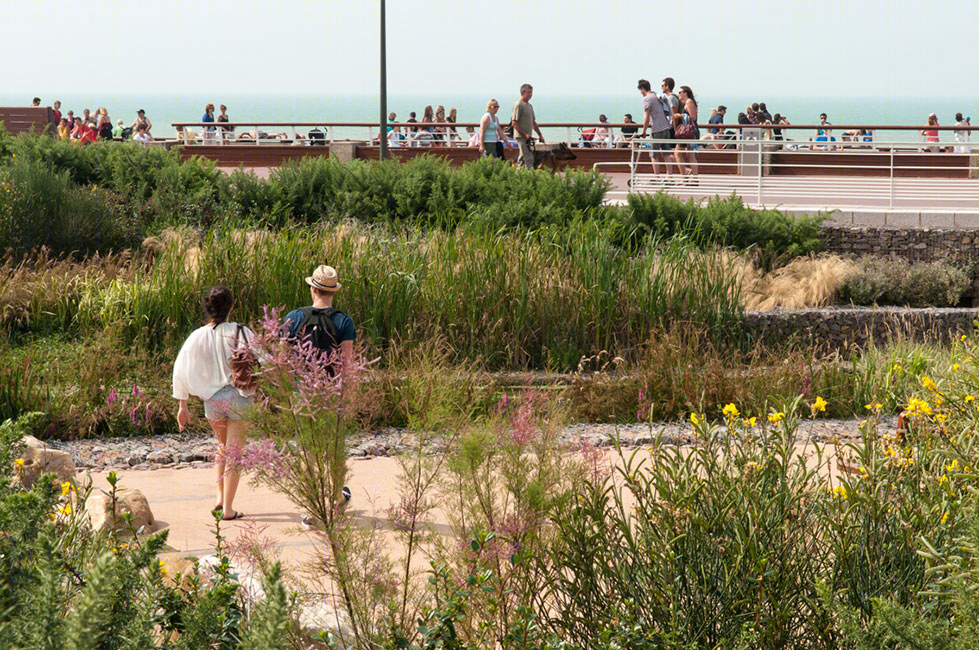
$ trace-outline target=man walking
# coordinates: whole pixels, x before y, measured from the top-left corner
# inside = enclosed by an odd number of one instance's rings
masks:
[[[651,137],[654,141],[651,146],[650,157],[653,167],[654,174],[660,175],[661,171],[660,161],[665,165],[666,183],[670,183],[670,167],[667,158],[672,145],[664,141],[671,137],[671,121],[667,116],[668,103],[664,95],[658,95],[652,92],[650,82],[642,78],[638,83],[638,88],[643,97],[644,122],[639,138],[645,138],[648,130],[652,129]],[[665,142],[654,142],[660,140]]]
[[[341,287],[338,281],[338,274],[334,268],[326,265],[321,265],[304,281],[309,285],[312,302],[310,306],[294,310],[286,315],[282,328],[289,337],[304,344],[307,340],[334,364],[339,361],[341,373],[352,367],[353,353],[353,343],[356,338],[356,327],[349,316],[333,307],[334,296]]]
[[[533,87],[529,84],[523,84],[520,88],[520,98],[514,105],[511,118],[511,122],[514,132],[514,136],[519,148],[517,164],[528,169],[533,169],[534,164],[533,153],[530,147],[530,143],[532,136],[532,131],[536,131],[540,142],[544,144],[544,138],[536,121],[533,107],[530,103],[533,93]]]

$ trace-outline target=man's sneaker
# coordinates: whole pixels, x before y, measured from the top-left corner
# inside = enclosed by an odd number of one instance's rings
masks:
[[[341,491],[342,496],[343,496],[346,502],[350,501],[352,497],[352,493],[349,487],[344,486]]]

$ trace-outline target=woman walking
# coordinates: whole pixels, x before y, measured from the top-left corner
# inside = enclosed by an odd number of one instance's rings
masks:
[[[500,125],[497,115],[500,106],[497,100],[492,99],[487,103],[486,112],[481,118],[479,136],[479,149],[481,154],[495,157],[499,159],[504,159],[504,147],[505,135]]]
[[[699,129],[697,125],[698,113],[698,106],[690,86],[681,86],[678,95],[681,103],[682,115],[674,115],[675,132],[681,132],[681,127],[688,127],[690,134],[689,139],[699,139]],[[696,156],[697,144],[676,144],[674,158],[681,173],[687,175],[687,183],[692,184],[697,184],[698,166]],[[689,165],[685,170],[685,163]]]
[[[249,327],[226,321],[234,303],[231,291],[227,287],[215,286],[208,291],[203,305],[209,322],[194,331],[184,343],[175,361],[173,373],[173,398],[180,400],[177,418],[179,429],[183,431],[189,419],[187,400],[191,394],[204,400],[205,414],[217,440],[219,448],[215,458],[216,474],[216,501],[214,509],[221,512],[224,520],[240,519],[244,514],[234,509],[233,504],[239,481],[239,472],[233,467],[226,467],[229,450],[233,451],[243,446],[248,414],[253,405],[254,389],[242,390],[234,386],[230,361],[238,346],[248,346],[255,338]]]

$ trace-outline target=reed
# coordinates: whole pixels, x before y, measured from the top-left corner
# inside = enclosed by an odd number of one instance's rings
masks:
[[[201,241],[172,242],[151,268],[137,268],[131,278],[88,284],[78,307],[77,322],[84,328],[97,328],[103,323],[120,323],[127,338],[158,350],[174,346],[201,321],[200,300],[207,287],[219,283],[230,287],[236,296],[238,318],[256,320],[263,305],[290,308],[309,303],[308,289],[301,279],[318,264],[329,263],[339,268],[344,288],[337,298],[338,307],[354,316],[369,351],[384,352],[393,339],[411,347],[443,336],[450,342],[458,360],[478,361],[490,368],[574,368],[581,357],[606,348],[630,356],[648,337],[650,329],[684,321],[701,326],[712,336],[734,337],[740,311],[738,281],[712,252],[694,254],[690,244],[680,238],[647,247],[639,256],[627,256],[614,246],[609,228],[583,221],[574,234],[562,229],[510,233],[479,225],[453,232],[405,230],[396,232],[349,223],[317,230],[290,228],[276,232],[211,228]]]

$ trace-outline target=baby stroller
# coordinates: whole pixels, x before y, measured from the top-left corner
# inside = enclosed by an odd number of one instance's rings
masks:
[[[587,128],[579,127],[578,130],[580,134],[579,139],[579,147],[586,148],[590,148],[593,146],[592,142],[595,136],[596,128]]]

